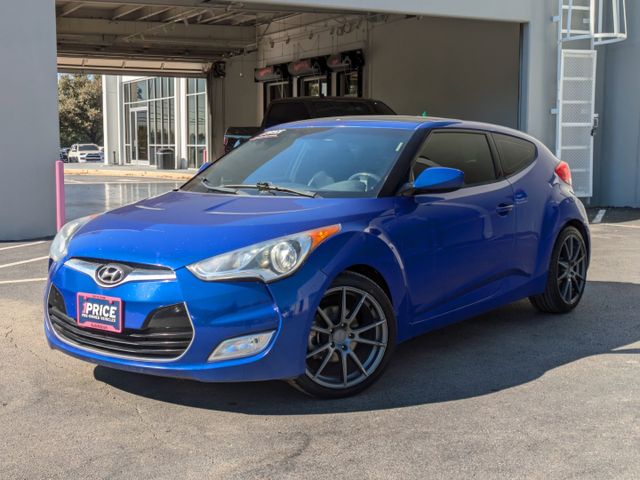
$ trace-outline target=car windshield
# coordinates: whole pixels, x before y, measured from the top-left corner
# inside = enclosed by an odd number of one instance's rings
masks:
[[[81,144],[83,145],[79,145],[79,150],[88,151],[95,151],[99,150],[98,146],[93,144]]]
[[[376,197],[388,174],[413,133],[411,130],[382,128],[346,127],[311,128],[269,129],[221,158],[182,187],[183,190],[191,191],[242,194],[300,195],[330,197]],[[272,187],[296,191],[283,191]]]

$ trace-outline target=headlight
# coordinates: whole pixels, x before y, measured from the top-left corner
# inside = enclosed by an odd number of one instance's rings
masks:
[[[92,215],[73,220],[67,223],[62,227],[55,237],[50,248],[50,258],[55,262],[61,260],[67,253],[69,242],[75,233],[83,226],[97,215]]]
[[[209,281],[235,279],[258,279],[267,282],[279,279],[289,275],[296,271],[304,262],[310,253],[326,239],[340,231],[342,227],[338,224],[275,239],[246,247],[197,262],[187,267],[195,276],[202,280]]]

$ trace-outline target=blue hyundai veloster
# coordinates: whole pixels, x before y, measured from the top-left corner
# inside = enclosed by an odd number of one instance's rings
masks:
[[[351,396],[372,384],[382,374],[399,342],[526,297],[542,312],[566,313],[578,305],[584,290],[591,247],[585,209],[572,190],[570,169],[538,141],[519,132],[492,125],[451,120],[397,116],[310,120],[271,128],[205,168],[177,190],[99,215],[75,220],[64,226],[53,241],[45,300],[45,332],[51,346],[78,358],[116,369],[214,382],[286,379],[310,396],[331,397]]]

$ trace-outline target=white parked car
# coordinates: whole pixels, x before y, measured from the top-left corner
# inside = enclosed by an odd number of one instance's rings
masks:
[[[89,162],[93,161],[98,162],[104,162],[104,154],[96,144],[90,144],[76,144],[72,145],[68,153],[68,161],[78,163]]]

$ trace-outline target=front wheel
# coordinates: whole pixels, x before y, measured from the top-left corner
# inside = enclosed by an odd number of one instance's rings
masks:
[[[546,313],[565,313],[574,309],[581,300],[586,283],[588,261],[587,248],[582,234],[574,227],[568,225],[560,234],[553,249],[545,292],[540,295],[530,297],[531,303],[539,310]]]
[[[384,291],[375,283],[366,277],[352,272],[345,272],[339,276],[325,293],[316,311],[308,339],[305,373],[293,381],[293,385],[309,395],[326,398],[337,398],[351,396],[365,389],[377,380],[386,366],[393,352],[396,341],[396,321],[391,303]]]

